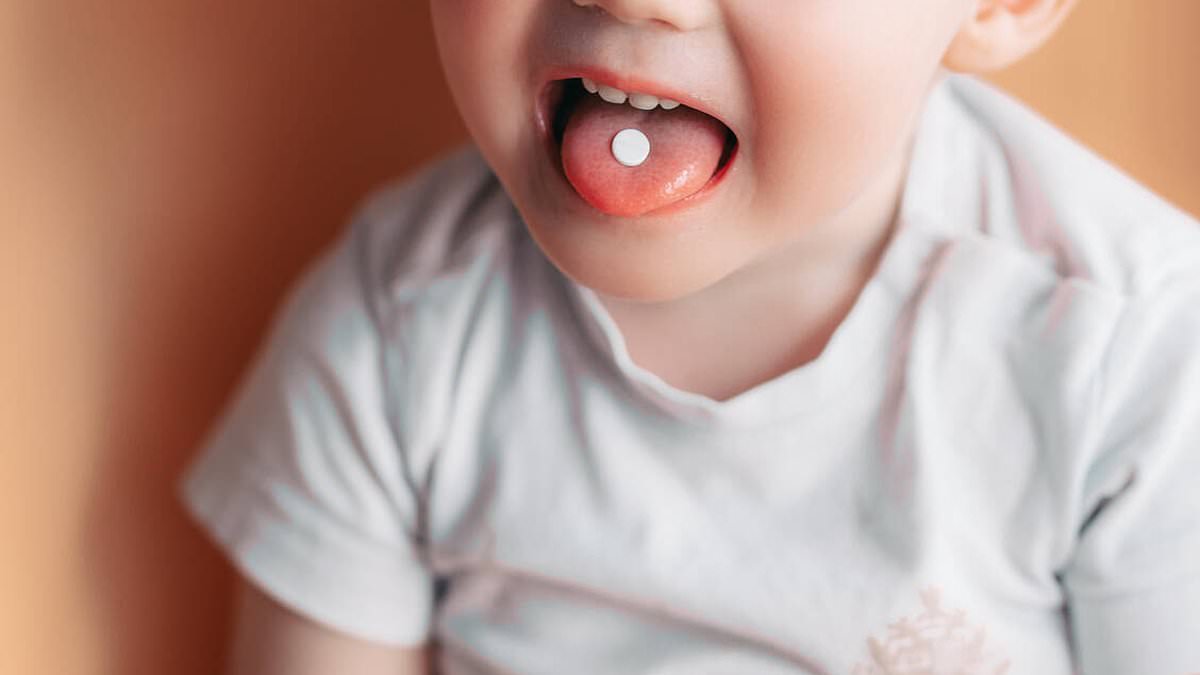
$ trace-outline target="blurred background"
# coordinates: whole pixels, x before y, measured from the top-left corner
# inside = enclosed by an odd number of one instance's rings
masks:
[[[219,672],[229,629],[233,572],[182,513],[174,494],[176,478],[251,357],[279,299],[304,265],[343,227],[351,207],[372,185],[409,169],[464,138],[436,63],[425,3],[393,0],[105,0],[2,0],[0,12],[0,674],[184,675]],[[1200,205],[1200,3],[1175,0],[1085,0],[1064,29],[1040,54],[993,79],[1119,166],[1194,215]]]

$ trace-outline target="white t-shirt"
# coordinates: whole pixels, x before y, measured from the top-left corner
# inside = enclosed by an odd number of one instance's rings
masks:
[[[440,674],[989,674],[1177,675],[1200,670],[1200,226],[996,90],[972,78],[952,76],[933,93],[922,118],[897,230],[873,276],[819,358],[723,403],[675,388],[632,362],[616,325],[592,292],[566,278],[544,257],[482,157],[470,146],[377,193],[291,291],[248,375],[181,485],[187,507],[250,580],[301,615],[359,638],[398,646],[437,640]]]

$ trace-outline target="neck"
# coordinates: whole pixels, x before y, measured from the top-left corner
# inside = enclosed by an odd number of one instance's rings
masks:
[[[890,240],[897,221],[906,170],[910,153],[907,147],[850,206],[823,223],[800,233],[791,240],[715,283],[694,293],[667,301],[647,302],[600,296],[606,307],[628,315],[677,315],[695,312],[711,312],[724,306],[761,303],[768,298],[820,305],[828,292],[854,285],[855,292],[872,276]]]
[[[621,329],[634,362],[677,387],[723,400],[816,358],[854,304],[866,283],[875,273],[897,222],[910,151],[908,147],[852,205],[819,227],[806,231],[785,245],[701,291],[674,300],[647,303],[600,296],[601,301]]]

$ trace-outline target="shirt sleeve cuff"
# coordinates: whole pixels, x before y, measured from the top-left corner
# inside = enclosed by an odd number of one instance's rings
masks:
[[[316,622],[356,638],[392,646],[414,646],[426,642],[430,630],[433,588],[433,577],[416,555],[368,538],[329,516],[284,486],[250,481],[242,474],[216,476],[207,470],[208,465],[200,464],[179,482],[179,495],[187,512],[225,553],[240,573],[284,606]]]

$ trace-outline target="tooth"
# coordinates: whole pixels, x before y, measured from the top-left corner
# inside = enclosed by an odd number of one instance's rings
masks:
[[[659,105],[660,99],[656,96],[638,93],[634,93],[629,95],[629,104],[635,108],[642,110],[652,110]]]
[[[677,101],[665,98],[662,98],[657,101],[661,107],[666,110],[670,110],[677,107],[681,104]]]
[[[626,102],[628,96],[625,92],[615,88],[604,85],[598,85],[598,94],[605,101],[616,104],[622,104]]]
[[[595,82],[587,78],[582,78],[582,82],[583,86],[588,92],[594,94],[598,92],[598,88]]]

